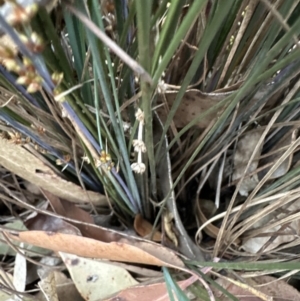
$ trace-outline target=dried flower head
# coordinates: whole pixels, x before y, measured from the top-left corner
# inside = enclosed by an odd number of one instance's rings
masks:
[[[144,113],[139,107],[135,115],[136,119],[141,123],[144,124]]]
[[[142,140],[136,139],[134,139],[133,142],[134,151],[137,152],[141,152],[145,153],[146,152],[146,148],[145,144]]]
[[[60,84],[63,79],[63,73],[60,73],[56,72],[51,75],[51,76],[53,83],[57,86]]]
[[[80,159],[82,159],[84,163],[85,162],[88,164],[90,164],[90,160],[88,156],[84,156]]]
[[[136,173],[141,174],[145,172],[146,168],[145,164],[141,162],[136,162],[132,164],[131,165],[132,170]]]
[[[3,61],[3,65],[5,66],[8,71],[14,71],[12,72],[19,73],[22,69],[22,68],[18,62],[14,59],[4,59]]]
[[[27,92],[30,93],[34,93],[38,91],[42,88],[41,84],[40,84],[36,82],[33,82],[29,84],[27,88]]]
[[[11,25],[14,26],[21,23],[24,24],[24,23],[28,23],[36,13],[38,10],[38,5],[35,3],[28,5],[24,8],[24,7],[15,2],[10,2],[13,7],[10,13],[6,18],[7,22]]]
[[[35,32],[34,31],[31,35],[29,43],[27,46],[27,47],[35,53],[39,53],[43,51],[45,47],[45,45],[43,39]]]
[[[13,48],[11,48],[5,45],[0,45],[0,55],[1,59],[11,59],[15,58],[17,54],[17,50]]]
[[[137,162],[133,163],[131,167],[133,171],[140,174],[141,173],[145,172],[146,167],[144,163],[142,161],[142,153],[146,153],[146,147],[144,142],[143,141],[143,133],[144,117],[144,113],[139,107],[135,115],[139,123],[137,138],[133,140],[133,143],[134,151],[138,153],[137,160]]]

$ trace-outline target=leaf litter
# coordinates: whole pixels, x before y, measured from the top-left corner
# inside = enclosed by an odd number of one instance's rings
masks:
[[[183,267],[181,260],[171,250],[137,240],[133,237],[125,238],[113,231],[94,227],[94,221],[86,211],[81,209],[74,203],[74,199],[70,199],[71,203],[54,195],[62,196],[54,190],[53,194],[42,188],[43,196],[49,201],[49,209],[59,216],[56,217],[39,214],[26,222],[31,231],[23,231],[18,234],[5,232],[11,239],[22,242],[45,247],[56,252],[67,252],[61,257],[70,258],[80,258],[86,262],[88,261],[82,257],[98,258],[116,261],[138,263],[179,268]],[[260,146],[247,172],[244,172],[262,129],[250,132],[239,139],[233,161],[234,170],[232,180],[236,181],[244,177],[239,193],[244,196],[249,194],[259,181],[257,174],[260,166],[264,166],[280,158],[287,146],[294,141],[295,131],[293,130],[272,149],[283,150],[270,156],[264,156]],[[263,248],[270,237],[265,237],[259,245],[252,240],[244,240],[242,247],[245,251],[256,253],[261,250],[267,252],[294,239],[294,232],[299,228],[296,220],[287,226],[268,227],[267,232],[278,233],[277,238],[269,243],[265,249]],[[51,295],[53,299],[58,298],[57,291],[59,283],[55,280],[55,272],[50,272],[45,278],[41,277],[39,286],[46,297]],[[163,283],[155,285],[146,285],[143,290],[151,300],[163,300],[163,294],[167,300],[166,290]],[[146,221],[137,216],[135,227],[136,232],[141,236],[147,238],[153,226]],[[292,163],[292,153],[272,175],[272,178],[280,177],[287,173]],[[287,212],[278,214],[274,213],[271,218],[266,220],[265,225],[297,211],[298,207],[288,206],[281,208]],[[101,292],[104,298],[117,291],[124,290],[119,296],[135,290],[140,294],[139,286],[131,289],[116,288],[116,290],[108,288],[107,293]],[[80,275],[80,269],[78,279],[72,276],[74,285],[85,299],[88,292],[83,292],[79,289]],[[256,180],[254,185],[246,181],[249,175]],[[253,229],[264,226],[264,223],[253,224]],[[74,272],[65,262],[70,274]],[[170,209],[174,212],[173,204],[169,203]],[[216,237],[217,235],[207,231],[207,234]],[[127,285],[137,285],[136,280]],[[71,221],[65,221],[60,218],[65,217]],[[160,232],[155,232],[155,236],[161,236]],[[269,169],[265,167],[265,175]],[[179,225],[181,221],[175,220]],[[96,263],[95,259],[89,261]],[[269,161],[263,160],[267,157]],[[181,286],[182,282],[177,282]],[[252,247],[247,248],[248,244]],[[259,230],[260,234],[264,232]],[[275,175],[279,172],[279,176]],[[76,220],[75,224],[72,220]],[[93,300],[97,300],[96,296]]]
[[[70,201],[77,202],[90,202],[103,205],[107,203],[107,200],[105,196],[91,191],[85,191],[80,187],[71,182],[64,179],[58,175],[50,168],[41,161],[35,156],[21,146],[13,144],[2,138],[0,138],[0,161],[2,166],[19,176],[36,185],[50,191],[58,196]]]

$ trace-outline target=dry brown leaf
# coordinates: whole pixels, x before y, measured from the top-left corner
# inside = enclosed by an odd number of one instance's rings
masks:
[[[235,154],[233,159],[234,163],[234,172],[232,178],[233,181],[240,179],[243,175],[248,164],[249,160],[253,153],[257,145],[257,142],[261,136],[262,130],[258,129],[259,130],[249,132],[244,135],[238,142]],[[253,159],[247,171],[246,175],[241,184],[239,189],[239,193],[244,196],[247,196],[249,191],[250,191],[256,186],[259,181],[257,174],[251,176],[247,176],[247,174],[251,173],[257,169],[258,164],[262,149],[263,143],[262,143],[257,150]]]
[[[291,301],[296,301],[300,300],[300,293],[294,288],[286,283],[282,280],[275,281],[276,278],[269,276],[263,276],[261,277],[257,277],[254,279],[247,279],[247,283],[254,288],[264,294],[273,298],[269,300],[284,301],[288,300]],[[227,290],[241,301],[260,301],[264,299],[262,299],[252,294],[247,290],[235,285],[224,279],[218,279],[218,283],[220,284]],[[232,300],[225,296],[219,291],[215,291],[214,293],[216,297],[220,298],[221,301],[227,301]]]
[[[152,225],[139,214],[138,213],[135,217],[134,224],[134,228],[137,233],[142,237],[146,237],[149,236],[152,231],[153,227]],[[159,231],[155,231],[152,238],[153,241],[160,242],[161,240],[161,232]]]
[[[81,235],[81,233],[79,229],[75,226],[59,218],[42,214],[37,214],[36,216],[32,218],[27,220],[25,224],[28,230],[52,232],[58,232],[68,234]]]
[[[93,219],[90,214],[74,205],[74,204],[64,200],[60,199],[56,196],[49,192],[43,189],[41,190],[50,203],[54,212],[65,217],[69,218],[86,223],[95,224]],[[122,236],[117,233],[101,227],[100,226],[96,227],[69,222],[78,228],[83,236],[93,238],[104,242],[108,242],[115,241],[119,240]],[[34,229],[37,230],[46,230],[44,229]],[[51,231],[58,232],[53,230]]]
[[[204,93],[199,90],[193,89],[185,92],[177,111],[173,119],[175,124],[177,128],[182,128],[192,121],[196,117],[212,107],[217,104],[232,92],[222,93]],[[177,91],[173,92],[168,92],[163,95],[159,95],[158,105],[159,103],[160,105],[157,109],[157,113],[162,121],[165,122],[167,118],[169,110],[172,106],[178,92]],[[217,112],[212,112],[199,121],[196,125],[201,128],[205,128],[213,119],[217,118]],[[164,96],[166,100],[168,107],[165,106]],[[219,109],[218,113],[223,110],[224,109]]]
[[[138,284],[138,283],[123,267],[117,266],[108,261],[89,259],[66,253],[59,252],[70,274],[77,289],[85,300],[94,301],[100,298],[102,299],[109,297],[118,292]]]
[[[97,241],[93,239],[69,234],[49,232],[39,231],[23,231],[25,232],[13,233],[6,232],[9,237],[14,240],[25,242],[48,249],[59,252],[59,251],[77,255],[79,256],[103,259],[108,259],[114,261],[119,261],[139,263],[161,266],[165,266],[183,268],[184,265],[174,252],[158,244],[133,241],[122,239],[121,241],[108,243]]]
[[[50,191],[54,194],[62,198],[72,202],[85,203],[90,202],[101,205],[108,204],[105,195],[90,191],[85,191],[80,187],[71,182],[65,180],[60,177],[50,168],[29,152],[19,145],[13,144],[6,140],[0,137],[0,164],[8,170],[30,182],[48,191]]]

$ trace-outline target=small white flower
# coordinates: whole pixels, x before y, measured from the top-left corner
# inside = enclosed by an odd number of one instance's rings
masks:
[[[132,164],[131,163],[131,167],[133,171],[139,174],[144,173],[146,169],[146,167],[144,163],[140,162],[136,162]]]
[[[137,111],[135,114],[136,119],[141,123],[139,124],[144,124],[144,113],[139,107]]]
[[[90,160],[88,156],[84,156],[82,157],[81,157],[84,163],[85,162],[88,164],[90,164]]]
[[[166,93],[166,92],[168,88],[164,81],[165,80],[159,80],[159,82],[157,88],[158,93],[161,94]]]
[[[139,124],[137,137],[138,138],[133,140],[133,144],[134,150],[137,154],[137,162],[136,162],[131,165],[132,170],[137,173],[140,174],[145,172],[146,168],[145,164],[142,161],[142,153],[146,153],[146,147],[144,142],[143,141],[143,133],[144,117],[144,113],[139,107],[135,115],[137,120],[139,121]]]
[[[131,124],[129,122],[123,121],[122,124],[123,124],[123,128],[124,132],[126,132],[131,129]]]
[[[137,152],[141,152],[145,153],[146,152],[146,148],[145,144],[142,140],[136,139],[134,139],[133,142],[134,151]]]

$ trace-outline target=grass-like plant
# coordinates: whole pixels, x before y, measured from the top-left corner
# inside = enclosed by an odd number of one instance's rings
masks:
[[[57,169],[59,164],[63,166],[62,176],[88,190],[105,194],[110,209],[124,225],[131,228],[135,215],[140,214],[156,227],[161,224],[171,244],[192,262],[187,262],[190,269],[195,269],[199,263],[218,257],[229,259],[246,257],[235,244],[262,215],[252,216],[264,209],[266,213],[282,207],[282,201],[266,210],[270,199],[297,198],[300,170],[297,164],[299,142],[296,138],[285,148],[282,156],[270,168],[270,164],[253,173],[264,171],[255,187],[249,190],[249,195],[241,200],[238,194],[245,178],[249,177],[246,171],[236,180],[232,180],[232,163],[239,139],[246,133],[259,127],[262,131],[248,163],[249,167],[261,145],[264,155],[271,153],[284,135],[293,127],[297,127],[299,116],[299,85],[300,53],[298,40],[300,33],[299,2],[278,0],[249,1],[245,0],[218,0],[168,1],[164,0],[66,1],[52,5],[46,1],[7,1],[0,8],[0,31],[9,41],[0,43],[1,126],[2,134],[17,143],[35,146],[38,153]],[[206,240],[213,239],[213,244],[201,242],[200,227],[206,222],[198,212],[199,200],[209,198],[219,207],[214,219],[207,222]],[[270,179],[277,167],[294,154],[288,170],[276,179]],[[177,292],[182,300],[186,299],[165,268],[164,275],[170,291]],[[202,300],[211,300],[204,288],[194,285],[191,291]],[[189,102],[188,94],[192,89],[200,91],[195,99]],[[234,268],[247,269],[246,258],[244,263]],[[279,250],[276,258],[287,259]],[[181,106],[191,106],[191,111],[183,111]],[[261,268],[272,270],[272,265]],[[171,224],[171,230],[165,229]],[[209,278],[215,286],[220,287]]]

